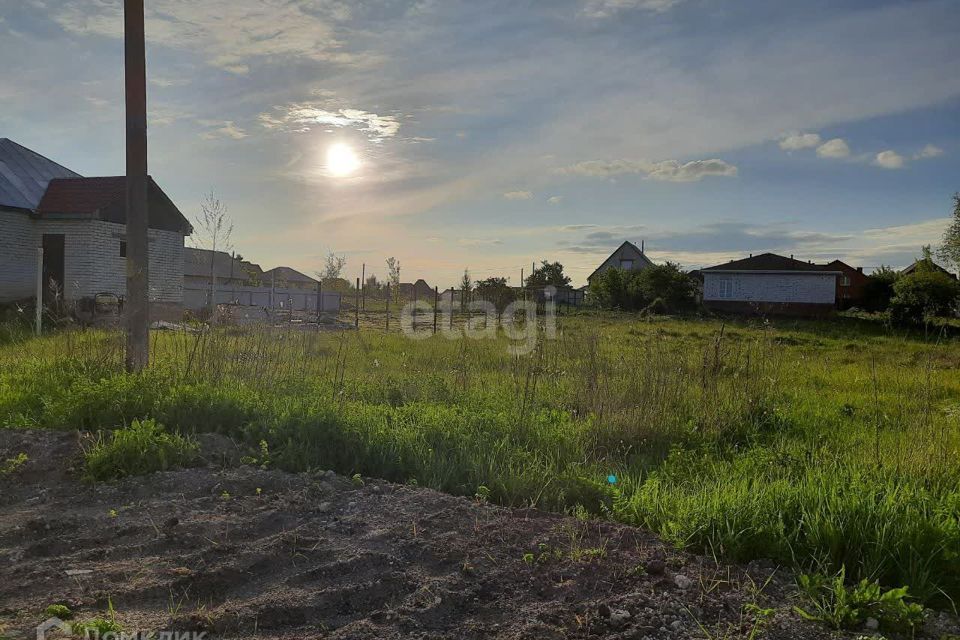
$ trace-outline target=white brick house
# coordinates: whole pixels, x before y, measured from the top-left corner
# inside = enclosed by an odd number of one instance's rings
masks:
[[[63,300],[69,303],[79,302],[104,292],[124,297],[126,290],[125,177],[85,178],[8,139],[0,139],[0,303],[33,298],[36,285],[36,249],[44,248],[43,273],[45,297],[59,290]],[[148,192],[149,230],[149,278],[151,313],[155,318],[176,315],[182,306],[184,236],[192,232],[190,224],[154,181],[150,178]]]
[[[816,315],[832,312],[836,304],[837,277],[842,273],[825,266],[797,260],[770,253],[766,253],[701,270],[703,281],[703,302],[706,307],[721,311],[773,313],[781,313],[795,315]]]

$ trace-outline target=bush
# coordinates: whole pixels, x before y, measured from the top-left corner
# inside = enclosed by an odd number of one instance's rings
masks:
[[[938,270],[919,268],[914,272],[897,280],[893,286],[894,295],[890,304],[891,320],[897,324],[916,324],[922,322],[926,317],[947,315],[953,311],[960,295],[960,283],[949,275]]]
[[[191,439],[168,433],[153,420],[133,421],[129,427],[115,431],[107,438],[101,433],[94,447],[85,453],[86,476],[92,480],[98,481],[123,478],[129,476],[146,474],[191,465],[195,460],[199,450],[197,443]]]
[[[894,294],[894,285],[899,277],[899,273],[887,266],[882,266],[869,276],[864,288],[863,306],[867,311],[880,312],[888,310]]]
[[[662,265],[651,265],[639,271],[629,271],[618,269],[610,269],[599,274],[590,284],[590,296],[594,303],[601,308],[634,311],[656,307],[672,312],[681,311],[692,307],[694,299],[695,283],[689,275],[683,272],[678,264],[668,262]]]

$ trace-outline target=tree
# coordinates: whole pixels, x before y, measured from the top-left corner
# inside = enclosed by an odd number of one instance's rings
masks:
[[[460,282],[460,288],[465,294],[469,294],[473,287],[472,284],[471,276],[468,269],[465,269]]]
[[[572,279],[563,273],[563,265],[558,262],[551,263],[543,259],[539,268],[537,268],[530,274],[526,280],[526,286],[539,288],[547,286],[562,287],[568,286]]]
[[[212,189],[201,200],[201,214],[196,220],[194,233],[191,237],[194,244],[199,248],[210,250],[210,262],[209,266],[210,282],[210,307],[216,306],[216,287],[215,264],[216,255],[218,251],[229,252],[233,249],[231,241],[233,226],[226,204],[216,197],[215,193]]]
[[[889,310],[890,302],[894,295],[894,285],[900,274],[889,266],[882,265],[868,276],[868,280],[864,287],[864,299],[863,303],[866,310],[878,312]]]
[[[960,292],[960,283],[951,276],[920,261],[916,270],[908,275],[900,277],[893,286],[894,295],[890,303],[891,320],[896,324],[917,324],[930,317],[947,315],[955,309]]]
[[[632,299],[632,294],[628,292],[628,283],[632,278],[631,273],[621,269],[613,268],[598,273],[590,282],[589,289],[590,300],[597,306],[604,309],[617,310],[631,310],[636,307]]]
[[[945,261],[957,271],[960,271],[960,193],[954,193],[954,204],[953,219],[945,231],[943,236],[942,243],[938,251],[938,257]]]
[[[388,269],[388,277],[389,283],[393,291],[393,295],[394,299],[399,300],[400,294],[400,280],[401,266],[399,261],[394,257],[390,257],[385,261]]]
[[[338,255],[331,251],[326,257],[324,267],[322,271],[316,272],[323,282],[330,280],[340,279],[346,264],[346,256]]]
[[[499,277],[491,277],[484,280],[477,281],[475,288],[475,298],[487,301],[494,305],[498,313],[502,313],[510,303],[514,301],[515,297],[515,292],[508,286],[505,278]]]
[[[682,270],[679,264],[670,262],[660,265],[651,265],[635,273],[634,277],[636,293],[640,303],[645,307],[659,300],[666,309],[673,312],[687,309],[693,306],[695,294],[695,284],[692,278]]]

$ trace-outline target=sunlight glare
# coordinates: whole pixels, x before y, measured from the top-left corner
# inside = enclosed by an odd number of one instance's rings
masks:
[[[349,145],[342,143],[335,143],[328,148],[326,162],[327,170],[329,174],[335,177],[345,177],[350,175],[358,169],[361,163],[357,155]]]

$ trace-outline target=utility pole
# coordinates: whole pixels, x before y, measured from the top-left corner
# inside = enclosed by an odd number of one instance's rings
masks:
[[[127,372],[138,372],[149,365],[149,311],[147,178],[147,126],[144,9],[143,0],[124,0],[124,29],[126,128],[126,199],[127,285],[126,298],[127,332],[125,361]]]

